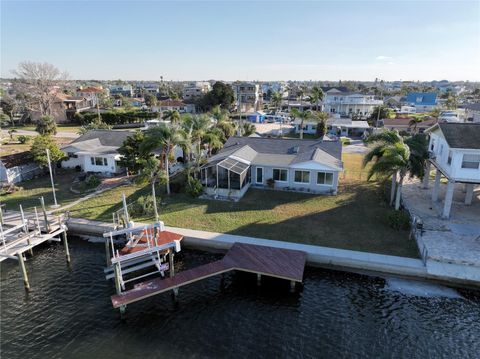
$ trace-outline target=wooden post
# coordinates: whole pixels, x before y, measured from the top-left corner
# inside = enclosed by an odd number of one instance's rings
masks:
[[[105,237],[105,241],[106,259],[107,267],[111,266],[111,261],[109,245],[109,238],[107,237]]]
[[[27,292],[30,291],[30,287],[28,278],[24,262],[24,258],[22,253],[17,253],[17,257],[19,262],[20,268],[22,275],[25,289]]]
[[[290,290],[292,293],[295,292],[296,284],[296,282],[294,281],[290,281]]]
[[[260,286],[261,284],[261,274],[257,273],[257,286]]]
[[[169,252],[169,270],[170,278],[174,277],[175,273],[174,266],[174,256],[173,249],[170,249]],[[173,288],[173,293],[175,300],[178,294],[178,288]]]
[[[66,230],[64,228],[63,235],[63,239],[65,250],[66,257],[67,263],[69,263],[70,265],[71,261],[70,254],[68,245],[67,234]]]
[[[28,224],[25,219],[24,213],[22,205],[19,205],[20,209],[22,222],[23,226],[23,230],[25,234],[28,234],[29,228],[28,229]],[[29,235],[27,238],[27,242],[30,247],[31,244],[31,240]],[[33,256],[33,250],[31,247],[28,251],[30,256]]]
[[[120,276],[120,272],[118,267],[119,265],[119,263],[116,263],[114,266],[114,272],[115,276],[114,281],[115,279],[115,285],[117,294],[121,294],[121,289]]]
[[[50,230],[49,224],[46,211],[45,204],[43,196],[41,197],[40,198],[41,204],[44,217],[45,227],[46,232],[49,232]]]

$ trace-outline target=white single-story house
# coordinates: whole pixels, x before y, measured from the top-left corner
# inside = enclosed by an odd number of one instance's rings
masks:
[[[429,144],[429,153],[430,159],[427,166],[426,173],[430,173],[430,166],[433,165],[436,169],[436,173],[432,195],[432,201],[437,202],[439,195],[439,190],[442,174],[448,181],[445,196],[442,214],[443,219],[449,218],[453,198],[453,194],[456,184],[460,184],[465,185],[465,204],[470,205],[472,202],[475,187],[480,184],[480,123],[439,123],[424,131],[430,135]],[[424,183],[424,188],[428,187],[428,176],[425,176]]]
[[[94,130],[93,130],[92,130],[78,138],[71,143],[61,149],[68,155],[68,160],[62,162],[62,167],[69,168],[75,168],[79,166],[83,172],[96,172],[108,175],[117,174],[125,170],[117,163],[120,159],[120,155],[117,151],[122,145],[128,136],[132,135],[131,131]]]
[[[329,118],[327,121],[327,133],[337,136],[362,136],[370,127],[367,121],[354,121],[350,119],[340,118]],[[318,121],[304,121],[303,126],[303,132],[309,134],[315,134],[316,132]],[[298,133],[300,132],[300,127],[301,121],[297,119],[294,122],[295,128],[295,132]]]
[[[215,198],[225,198],[237,200],[243,196],[250,186],[312,193],[337,194],[339,173],[343,170],[343,164],[341,160],[342,146],[339,141],[306,140],[292,139],[244,137],[230,137],[224,147],[201,168],[201,180],[206,194]]]

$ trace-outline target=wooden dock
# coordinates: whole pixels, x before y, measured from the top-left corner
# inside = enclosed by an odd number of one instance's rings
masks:
[[[67,263],[70,262],[70,254],[68,248],[66,220],[66,215],[48,215],[45,209],[43,198],[41,198],[42,211],[40,215],[35,207],[33,212],[24,212],[21,205],[18,211],[5,211],[2,207],[0,210],[0,262],[9,259],[18,261],[26,291],[30,290],[30,286],[24,262],[27,254],[33,257],[33,248],[47,241],[61,241],[62,236],[65,247]]]
[[[125,308],[127,305],[158,294],[213,276],[234,270],[255,273],[259,276],[264,275],[289,280],[293,285],[297,282],[302,282],[305,263],[306,261],[306,253],[301,251],[283,249],[249,244],[235,243],[227,253],[223,259],[181,272],[172,277],[163,279],[159,278],[137,284],[130,290],[111,296],[112,303],[115,308]]]

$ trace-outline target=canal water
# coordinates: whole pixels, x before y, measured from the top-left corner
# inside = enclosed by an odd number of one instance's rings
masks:
[[[35,257],[27,262],[32,290],[27,296],[24,292],[17,264],[3,262],[1,268],[1,358],[282,358],[480,358],[480,292],[457,291],[396,280],[390,280],[307,267],[303,289],[293,294],[289,292],[289,283],[274,279],[266,280],[257,288],[255,275],[237,273],[228,275],[222,289],[218,276],[181,288],[177,304],[168,292],[128,306],[126,321],[122,321],[109,302],[114,286],[103,278],[104,246],[80,240],[71,240],[72,266],[67,269],[62,245],[53,244],[37,249]],[[219,255],[185,249],[177,259],[180,270],[218,259]]]

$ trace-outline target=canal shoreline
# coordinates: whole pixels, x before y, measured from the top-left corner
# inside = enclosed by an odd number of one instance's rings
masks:
[[[450,276],[446,273],[442,275],[435,275],[428,273],[425,263],[420,259],[402,257],[366,252],[348,250],[289,242],[227,234],[194,230],[167,226],[166,229],[184,236],[182,243],[184,247],[213,252],[225,252],[236,242],[269,246],[278,248],[298,250],[307,252],[307,265],[311,266],[383,277],[395,276],[417,280],[426,280],[452,286],[479,289],[480,281],[466,280]],[[104,233],[112,230],[112,224],[109,223],[78,218],[70,218],[67,223],[69,234],[88,239],[92,237],[102,237]]]

